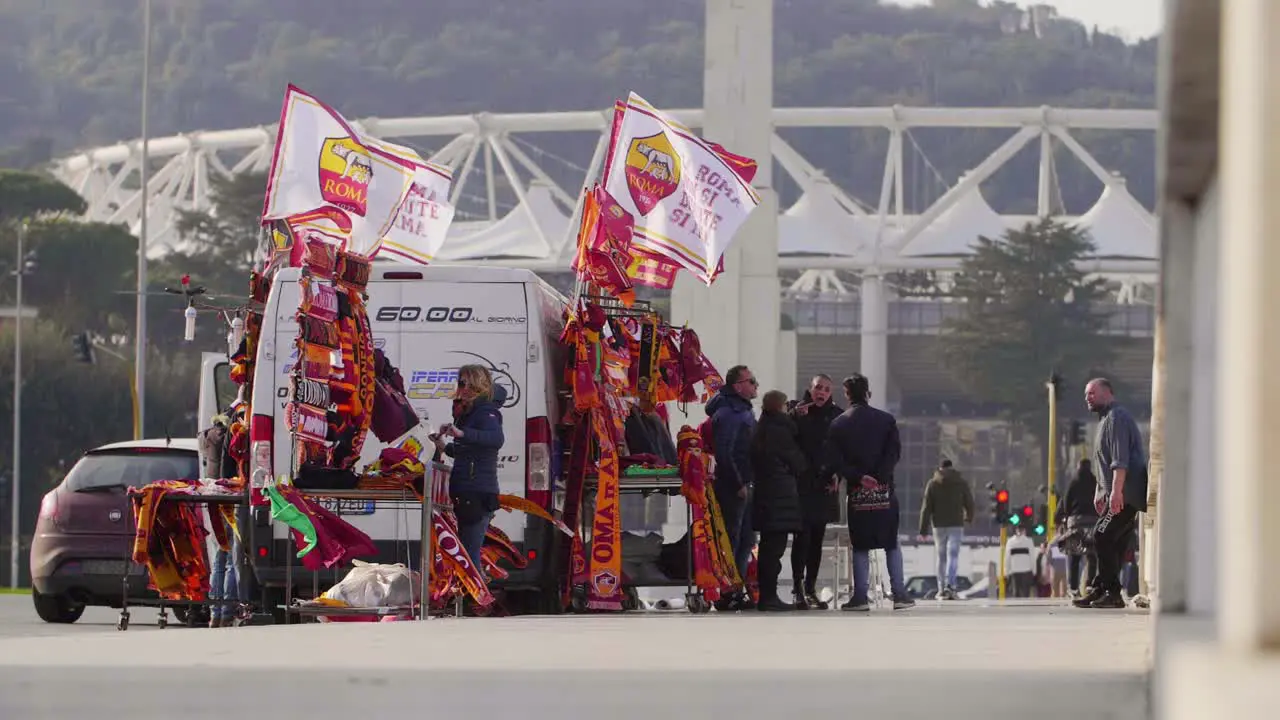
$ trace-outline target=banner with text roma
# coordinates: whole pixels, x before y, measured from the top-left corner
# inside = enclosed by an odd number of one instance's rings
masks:
[[[452,171],[424,160],[414,150],[359,133],[341,114],[316,98],[290,85],[285,97],[268,181],[262,219],[264,223],[311,211],[326,206],[336,208],[350,219],[348,250],[371,257],[378,253],[382,239],[394,230],[407,196],[414,187],[438,187],[441,182],[447,191]],[[423,182],[424,177],[432,178],[432,182]],[[405,244],[401,236],[396,244]]]
[[[605,171],[605,190],[635,218],[633,244],[681,265],[709,285],[715,279],[722,257],[742,223],[759,202],[759,196],[750,185],[748,169],[755,169],[752,160],[730,154],[698,137],[632,92],[614,134]]]

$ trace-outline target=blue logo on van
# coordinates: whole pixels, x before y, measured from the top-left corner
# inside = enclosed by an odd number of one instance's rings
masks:
[[[456,393],[458,368],[458,367],[427,370],[416,370],[410,373],[410,379],[406,389],[408,398],[412,400],[427,400],[452,399]],[[479,354],[465,351],[452,351],[451,354],[468,356],[470,360],[461,364],[473,363],[482,365],[489,369],[495,384],[505,388],[507,397],[503,404],[504,409],[518,405],[521,399],[522,389],[511,374],[509,363],[496,364]]]

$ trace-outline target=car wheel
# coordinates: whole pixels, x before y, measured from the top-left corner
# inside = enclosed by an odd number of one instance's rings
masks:
[[[68,624],[76,622],[82,615],[85,608],[84,604],[75,603],[65,596],[59,595],[46,595],[33,590],[32,595],[34,607],[38,616],[47,623],[62,624]]]

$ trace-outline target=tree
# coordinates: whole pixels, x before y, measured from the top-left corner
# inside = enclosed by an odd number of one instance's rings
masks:
[[[86,203],[74,190],[52,177],[44,174],[0,168],[0,225],[10,224],[16,221],[28,219],[41,215],[55,213],[70,213],[78,215],[85,211]]]
[[[211,177],[210,195],[213,206],[211,211],[180,211],[176,230],[190,246],[187,250],[174,253],[164,261],[174,279],[183,274],[190,274],[196,283],[206,285],[212,292],[241,300],[247,293],[247,278],[254,265],[261,239],[260,219],[267,177],[262,173],[246,173],[228,178],[217,176]]]
[[[1095,250],[1091,239],[1078,227],[1047,219],[1008,231],[1001,239],[979,238],[973,255],[963,260],[948,294],[963,302],[964,314],[945,323],[941,340],[944,360],[974,397],[1006,407],[1009,418],[1040,437],[1046,410],[1046,381],[1054,371],[1063,376],[1066,388],[1079,387],[1088,373],[1107,365],[1113,355],[1101,332],[1108,320],[1100,307],[1104,299],[1103,281],[1088,277],[1078,264]]]

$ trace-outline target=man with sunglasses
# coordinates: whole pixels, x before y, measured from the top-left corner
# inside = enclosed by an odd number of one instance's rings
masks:
[[[722,510],[736,565],[744,579],[755,540],[750,511],[753,480],[749,453],[750,439],[756,423],[752,402],[758,393],[758,383],[748,366],[739,365],[730,368],[726,376],[726,383],[706,405],[706,414],[711,424],[715,464],[714,490]],[[743,592],[720,603],[719,609],[747,609],[750,604],[748,595]]]

